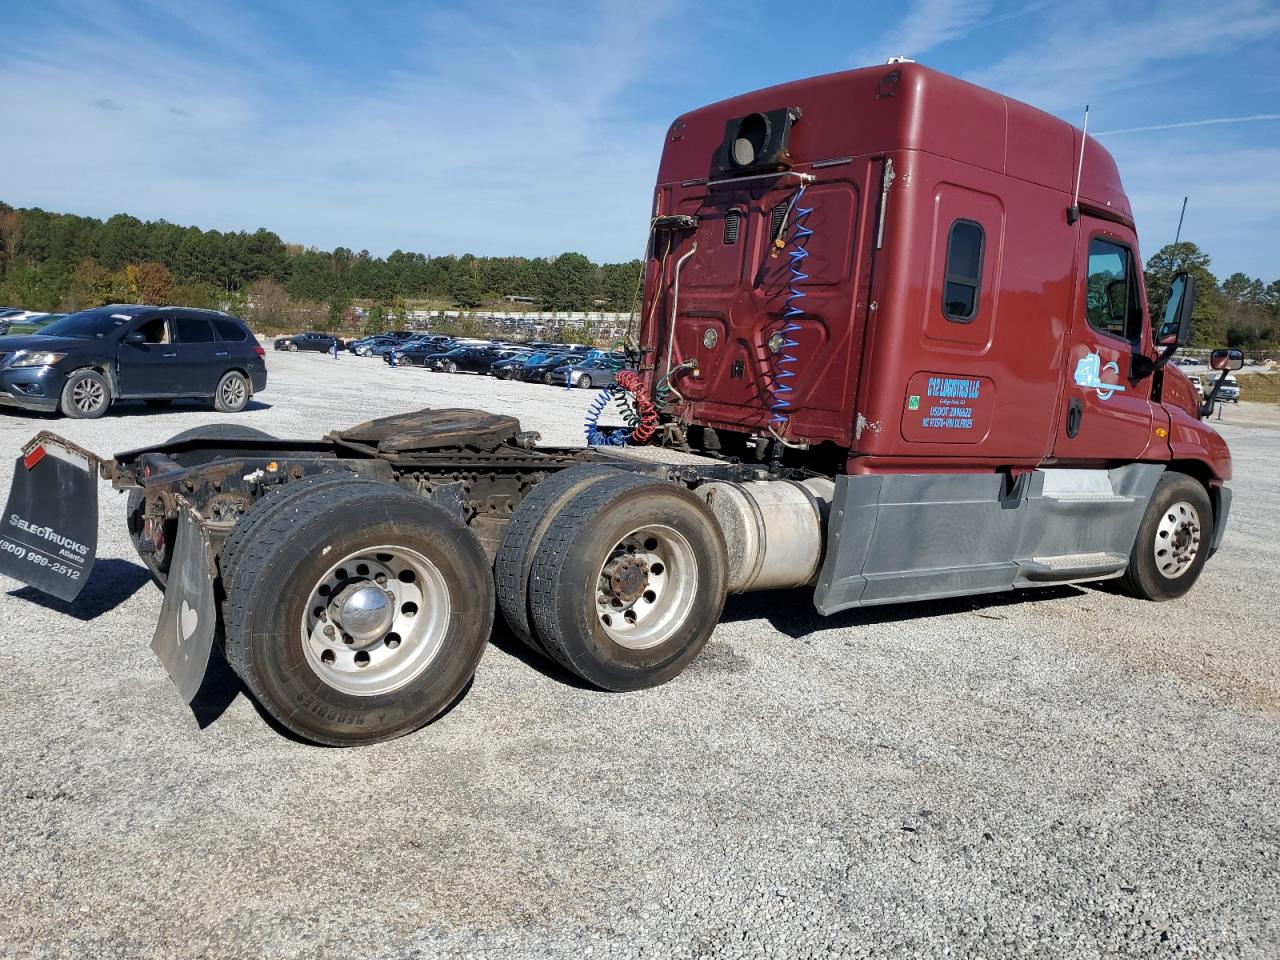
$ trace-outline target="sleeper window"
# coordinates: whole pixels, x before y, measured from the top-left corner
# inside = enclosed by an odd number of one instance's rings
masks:
[[[978,307],[984,243],[984,235],[981,225],[971,220],[959,219],[953,222],[948,237],[942,306],[944,315],[950,320],[960,323],[969,323],[973,319]]]

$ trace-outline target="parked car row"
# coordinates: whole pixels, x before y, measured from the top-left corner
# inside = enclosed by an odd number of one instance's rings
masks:
[[[551,384],[565,384],[589,389],[612,384],[618,371],[636,369],[623,352],[608,351],[583,345],[569,345],[538,342],[528,344],[450,337],[438,334],[393,331],[346,341],[329,333],[308,332],[276,338],[273,345],[275,350],[332,352],[336,343],[338,349],[362,357],[376,356],[398,365],[417,366],[436,372],[488,374],[499,378]]]
[[[67,315],[63,313],[48,313],[11,308],[0,308],[0,335],[8,335],[27,334],[39,332],[41,328]]]
[[[589,348],[547,344],[526,346],[497,343],[470,343],[432,352],[426,346],[404,350],[400,362],[421,366],[429,370],[450,373],[469,372],[490,375],[499,378],[551,384],[564,384],[588,389],[613,384],[617,371],[634,368],[624,353]]]

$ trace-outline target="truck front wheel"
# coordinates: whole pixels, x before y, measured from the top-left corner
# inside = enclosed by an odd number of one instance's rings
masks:
[[[336,747],[389,740],[421,727],[447,708],[469,683],[489,638],[494,612],[493,581],[479,542],[461,522],[421,497],[388,484],[356,482],[316,488],[310,496],[291,499],[291,509],[262,519],[242,546],[224,607],[225,647],[228,662],[265,709],[282,725],[307,740]]]
[[[529,604],[532,622],[543,648],[572,672],[601,689],[621,691],[652,687],[674,678],[699,654],[719,620],[727,589],[726,547],[720,529],[705,503],[681,487],[658,481],[642,485],[604,480],[578,492],[555,515],[538,547],[529,582]]]
[[[1184,474],[1168,471],[1160,478],[1139,529],[1121,585],[1125,591],[1139,598],[1155,601],[1174,599],[1185,594],[1197,580],[1207,559],[1213,535],[1214,521],[1212,506],[1204,486],[1198,481]]]

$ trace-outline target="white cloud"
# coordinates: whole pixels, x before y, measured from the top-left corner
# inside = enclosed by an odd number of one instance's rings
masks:
[[[1201,127],[1215,125],[1273,121],[1280,120],[1280,114],[1254,114],[1244,116],[1203,119],[1102,131],[1091,135],[1099,138],[1116,135]]]
[[[9,63],[0,97],[10,147],[0,154],[0,200],[103,216],[120,211],[227,230],[268,226],[292,242],[391,251],[553,254],[573,248],[603,260],[639,256],[663,134],[669,118],[638,118],[618,106],[625,94],[682,49],[661,29],[672,5],[573,4],[558,12],[492,3],[416,17],[395,13],[400,71],[347,91],[317,67],[287,60],[262,40],[232,52],[239,29],[203,28],[180,45],[162,43],[123,9],[95,6],[23,63]],[[121,108],[107,111],[93,102],[109,101]]]
[[[856,66],[865,66],[883,62],[893,56],[918,57],[934,47],[964,35],[984,20],[992,7],[989,0],[914,0],[901,22],[872,44],[865,46],[853,56],[852,61]]]
[[[1045,30],[1018,47],[1017,51],[984,68],[969,72],[964,78],[1050,111],[1074,113],[1086,104],[1136,86],[1152,84],[1154,69],[1193,57],[1225,58],[1231,47],[1280,32],[1280,7],[1271,0],[1228,0],[1211,5],[1180,0],[1153,5],[1133,6],[1095,0],[1080,4],[1061,4],[1050,8]]]

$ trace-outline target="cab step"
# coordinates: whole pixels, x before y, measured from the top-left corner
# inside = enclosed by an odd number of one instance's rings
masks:
[[[1106,578],[1122,574],[1128,563],[1128,557],[1118,553],[1097,552],[1034,558],[1019,562],[1020,578],[1026,581],[1039,583],[1048,582],[1067,582]]]

